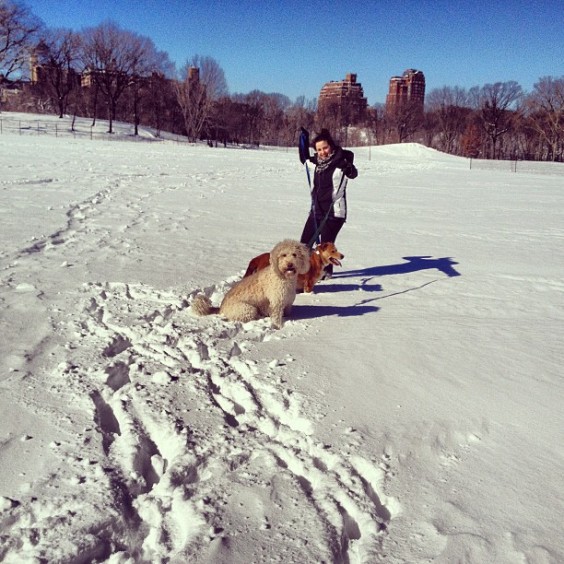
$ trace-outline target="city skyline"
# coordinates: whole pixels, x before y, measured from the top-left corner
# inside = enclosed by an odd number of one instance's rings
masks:
[[[362,84],[369,105],[384,104],[390,78],[409,68],[423,69],[427,82],[427,92],[446,85],[467,88],[495,82],[516,81],[528,92],[542,76],[564,76],[564,16],[560,1],[547,0],[524,3],[511,0],[495,6],[481,0],[471,3],[437,0],[419,2],[410,0],[355,2],[327,2],[319,9],[306,10],[301,2],[201,1],[116,0],[77,1],[32,0],[24,3],[50,28],[63,27],[78,31],[111,20],[122,28],[153,39],[158,50],[166,52],[179,70],[195,54],[214,58],[224,71],[230,93],[247,93],[253,90],[287,95],[292,101],[302,95],[308,100],[317,99],[324,84],[354,73]]]

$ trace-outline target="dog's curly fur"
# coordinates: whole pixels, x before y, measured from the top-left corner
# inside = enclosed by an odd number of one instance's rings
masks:
[[[308,272],[310,265],[309,251],[305,245],[293,240],[284,240],[277,244],[270,253],[270,264],[265,268],[241,280],[227,292],[219,308],[213,307],[209,298],[202,294],[197,295],[192,302],[191,306],[192,312],[196,315],[203,316],[217,313],[229,320],[245,322],[258,319],[262,317],[270,316],[273,327],[280,328],[283,324],[283,317],[289,314],[296,295],[296,286],[298,275]]]
[[[310,266],[309,271],[305,274],[299,274],[297,282],[297,290],[302,290],[307,293],[312,292],[315,285],[322,276],[324,268],[330,264],[341,266],[341,261],[345,256],[339,251],[333,242],[322,242],[316,246],[315,250],[310,254]],[[253,258],[249,263],[244,276],[248,276],[268,266],[270,259],[269,253],[264,253]]]

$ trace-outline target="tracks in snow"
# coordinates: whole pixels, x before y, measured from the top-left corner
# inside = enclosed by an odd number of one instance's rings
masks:
[[[100,283],[84,285],[79,311],[49,310],[58,341],[64,343],[63,359],[52,371],[36,377],[68,410],[65,415],[53,405],[43,405],[40,393],[26,397],[27,406],[50,417],[65,419],[61,424],[74,438],[51,447],[61,462],[59,471],[45,482],[41,497],[0,505],[0,557],[51,560],[56,557],[79,562],[123,557],[142,562],[186,561],[203,562],[227,561],[236,562],[260,561],[275,541],[281,562],[321,561],[350,562],[377,561],[396,503],[381,493],[387,470],[385,461],[373,463],[356,452],[357,443],[344,454],[315,440],[315,421],[305,416],[301,397],[284,381],[290,360],[256,363],[245,358],[247,348],[274,337],[266,319],[245,325],[222,322],[219,318],[195,319],[188,313],[188,298],[140,284]],[[124,188],[122,179],[68,210],[65,227],[18,252],[21,261],[46,252],[57,260],[61,249],[95,250],[111,233],[98,218],[107,213],[115,190]],[[126,205],[129,212],[123,231],[143,220],[143,207],[132,197]],[[223,294],[233,279],[206,290],[207,294]]]
[[[267,323],[258,322],[249,328],[214,320],[204,325],[187,314],[187,300],[169,295],[158,295],[143,286],[107,285],[95,288],[97,295],[89,300],[87,332],[107,342],[102,351],[106,361],[103,370],[107,377],[97,409],[103,435],[107,437],[108,454],[129,478],[127,485],[139,516],[151,531],[142,543],[145,556],[162,559],[171,554],[192,556],[217,538],[227,540],[232,533],[224,521],[237,509],[223,506],[231,490],[230,472],[248,486],[248,467],[258,464],[265,467],[255,478],[257,484],[268,476],[269,481],[279,473],[287,474],[324,531],[322,551],[334,560],[349,561],[353,554],[375,556],[391,515],[378,495],[385,472],[359,456],[347,459],[314,440],[314,424],[300,414],[301,401],[291,391],[278,383],[272,367],[245,362],[243,352],[249,342],[270,338]],[[178,412],[177,393],[185,395],[188,412]],[[285,489],[276,489],[278,498],[286,498]],[[157,539],[168,538],[164,546]]]
[[[81,558],[86,554],[126,556],[141,561],[232,561],[259,560],[275,537],[282,550],[280,558],[290,561],[376,562],[396,503],[382,494],[386,465],[371,462],[357,453],[343,454],[315,440],[315,423],[303,415],[301,398],[284,382],[286,362],[255,363],[244,359],[248,346],[274,336],[266,320],[243,325],[224,322],[217,318],[197,319],[189,314],[187,297],[157,291],[147,286],[104,283],[84,286],[84,309],[66,323],[65,334],[74,336],[66,345],[71,357],[54,376],[60,388],[88,400],[92,426],[88,443],[98,445],[98,459],[85,466],[74,461],[67,469],[85,509],[77,532],[69,521],[65,534],[69,539],[80,533],[85,540],[81,553],[67,556]],[[56,532],[44,533],[34,550],[19,552],[23,556],[46,554]],[[27,515],[33,529],[42,529],[45,522]],[[103,520],[98,511],[89,511],[92,503],[105,507]],[[65,497],[56,513],[64,513],[70,501]],[[89,494],[93,482],[99,487],[95,496]],[[27,513],[20,507],[15,522]]]

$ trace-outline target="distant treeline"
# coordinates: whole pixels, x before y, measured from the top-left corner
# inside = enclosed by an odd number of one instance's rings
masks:
[[[327,126],[345,146],[415,141],[451,154],[497,159],[564,160],[564,77],[542,77],[527,94],[516,81],[500,82],[466,89],[446,86],[427,93],[424,113],[416,106],[406,105],[388,113],[383,105],[374,105],[352,121],[343,107],[327,108],[318,113],[316,101],[301,97],[293,101],[283,94],[254,91],[247,94],[229,94],[223,69],[212,57],[194,56],[177,72],[167,53],[158,51],[151,39],[123,29],[111,22],[79,31],[46,28],[23,3],[6,0],[0,4],[0,109],[77,116],[109,120],[110,133],[114,120],[133,122],[137,133],[139,125],[188,136],[191,140],[205,139],[211,144],[239,143],[290,146],[296,143],[298,129],[303,126],[313,131]]]

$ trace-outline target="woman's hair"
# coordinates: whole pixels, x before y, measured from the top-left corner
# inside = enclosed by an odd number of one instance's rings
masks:
[[[326,141],[333,150],[335,150],[337,146],[330,133],[327,129],[321,129],[320,134],[316,135],[312,142],[312,147],[315,148],[316,144],[321,141]]]

